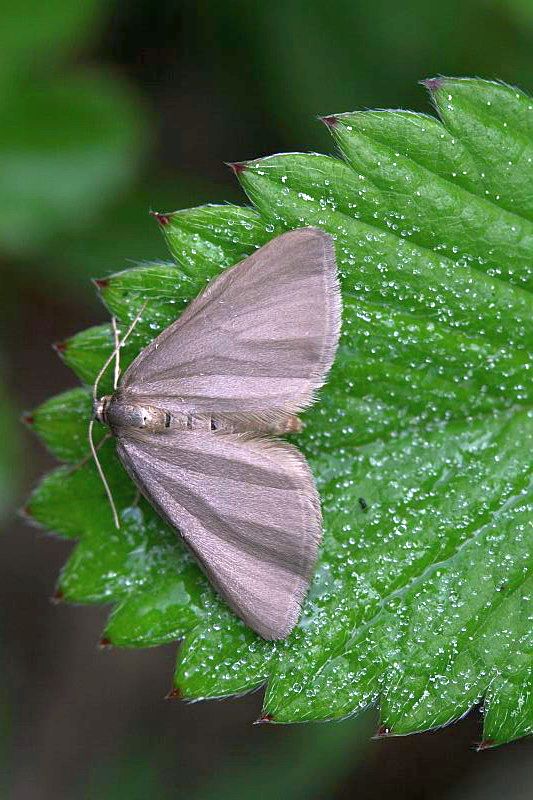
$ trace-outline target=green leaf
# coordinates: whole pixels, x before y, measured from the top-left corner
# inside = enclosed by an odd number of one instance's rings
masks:
[[[451,133],[460,139],[471,153],[480,172],[484,194],[493,203],[529,220],[533,220],[533,199],[531,188],[533,177],[533,127],[531,99],[517,89],[496,83],[482,82],[472,79],[438,80],[428,82],[438,112]]]
[[[37,409],[24,416],[24,422],[38,434],[53,455],[60,460],[71,463],[77,463],[88,455],[88,443],[87,426],[83,427],[83,421],[90,418],[92,402],[90,393],[85,388],[75,388],[48,400]],[[104,431],[98,427],[95,431],[95,442],[99,441],[104,435]]]
[[[107,441],[100,451],[125,526],[117,532],[92,463],[48,476],[32,495],[29,510],[43,526],[82,539],[62,574],[59,586],[67,598],[83,602],[116,601],[103,637],[116,645],[141,647],[183,638],[174,683],[186,698],[222,697],[267,685],[264,712],[275,723],[340,718],[379,701],[383,734],[401,734],[443,726],[484,700],[484,747],[505,742],[532,731],[531,553],[533,512],[530,471],[533,431],[530,345],[533,340],[533,301],[530,293],[533,228],[527,212],[527,167],[515,145],[528,146],[524,95],[491,82],[438,79],[427,82],[444,121],[406,112],[355,112],[325,119],[344,159],[314,154],[283,154],[238,165],[235,170],[255,209],[213,205],[158,216],[176,264],[147,264],[98,281],[102,299],[123,331],[147,300],[140,323],[121,354],[122,367],[180,312],[206,282],[281,231],[316,224],[334,235],[344,298],[343,331],[337,359],[318,403],[305,414],[306,429],[294,439],[311,463],[323,501],[324,537],[316,574],[299,624],[287,641],[267,643],[244,626],[215,594],[175,535],[135,493]],[[60,396],[34,412],[35,429],[58,456],[72,462],[83,453],[89,406],[85,390]],[[62,348],[62,357],[90,385],[113,346],[111,326],[100,326],[72,337]],[[111,368],[102,381],[101,392],[111,390]]]
[[[111,325],[105,324],[90,328],[66,340],[55,345],[56,350],[67,366],[71,368],[84,384],[92,386],[104,364],[113,351],[114,347],[114,335]],[[127,366],[133,359],[139,350],[146,345],[149,340],[146,335],[142,336],[142,329],[134,332],[121,350],[121,363],[123,367]],[[101,395],[113,390],[113,375],[111,367],[103,376],[99,385]],[[138,311],[142,303],[138,303],[133,315]],[[125,333],[123,329],[119,328],[119,333]]]
[[[171,253],[176,260],[195,283],[196,288],[200,287],[214,275],[213,267],[223,268],[239,262],[271,238],[274,232],[274,228],[266,228],[259,215],[254,209],[234,206],[205,205],[195,209],[188,209],[164,215],[157,215]]]
[[[480,199],[473,197],[487,182],[477,164],[465,169],[471,158],[468,150],[457,146],[457,140],[450,136],[443,140],[437,123],[431,124],[423,115],[409,115],[393,112],[360,112],[337,117],[331,128],[341,151],[354,171],[364,174],[367,180],[381,192],[390,193],[388,207],[378,214],[379,226],[391,228],[418,245],[433,249],[439,246],[439,252],[489,274],[529,288],[533,226],[513,213],[504,214],[483,189]],[[418,147],[409,140],[414,130],[425,138],[425,149]],[[442,153],[445,145],[450,151],[435,164],[435,155],[427,159],[427,147],[434,153]],[[399,141],[405,141],[403,152],[399,151]],[[452,155],[454,147],[460,151],[460,156]]]

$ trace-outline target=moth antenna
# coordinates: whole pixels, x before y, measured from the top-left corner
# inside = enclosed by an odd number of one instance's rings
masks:
[[[148,301],[145,301],[130,325],[123,338],[115,347],[110,355],[105,361],[96,378],[93,387],[93,400],[97,399],[98,386],[101,379],[107,369],[127,340],[141,317],[147,305]]]
[[[70,473],[74,473],[80,469],[92,458],[92,454],[89,453],[80,461],[76,464],[71,466]],[[98,453],[101,448],[111,437],[111,433],[109,430],[102,438],[95,447],[95,448]]]
[[[111,355],[107,358],[95,379],[93,387],[93,400],[97,400],[99,382],[112,361],[115,360],[114,387],[116,389],[120,372],[119,361],[119,352],[121,348],[127,340],[141,317],[147,305],[147,300],[141,307],[129,327],[121,341],[118,339],[118,331],[115,317],[112,317],[112,324],[115,342],[115,346]],[[93,436],[94,418],[89,421],[88,434],[88,438],[90,450],[96,466],[99,476],[104,486],[112,511],[115,527],[120,530],[120,521],[109,484],[108,483],[99,459],[97,449],[94,444]]]
[[[112,325],[114,337],[115,351],[115,359],[114,376],[113,387],[115,391],[117,389],[120,372],[120,345],[119,334],[116,317],[112,315]]]
[[[91,419],[89,423],[88,435],[89,445],[98,473],[103,484],[110,504],[113,516],[115,527],[120,530],[120,523],[117,511],[109,484],[108,483],[99,459],[97,450],[94,444],[93,435],[94,419]]]

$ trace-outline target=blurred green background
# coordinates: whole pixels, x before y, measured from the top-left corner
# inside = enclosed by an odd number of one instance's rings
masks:
[[[262,706],[259,694],[218,703],[189,705],[164,702],[176,649],[99,653],[96,647],[106,610],[54,607],[47,601],[69,546],[28,528],[13,516],[28,490],[51,460],[17,422],[20,412],[75,383],[48,344],[105,317],[87,280],[138,261],[166,256],[165,247],[148,209],[169,210],[205,202],[243,201],[234,179],[223,163],[286,150],[332,151],[331,140],[315,115],[372,107],[404,107],[429,112],[427,97],[417,80],[440,73],[498,78],[532,90],[533,3],[529,0],[442,0],[438,5],[416,0],[292,0],[160,1],[105,0],[5,0],[0,3],[0,251],[2,335],[0,346],[0,517],[5,528],[0,545],[0,796],[19,800],[177,798],[413,798],[527,798],[533,793],[531,744],[520,742],[496,752],[475,755],[471,746],[480,733],[478,711],[448,730],[402,739],[369,741],[378,721],[375,710],[340,724],[291,727],[249,726]]]

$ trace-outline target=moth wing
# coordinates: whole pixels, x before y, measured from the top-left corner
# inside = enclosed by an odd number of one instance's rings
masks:
[[[240,263],[222,273],[191,303],[180,317],[147,346],[124,373],[119,389],[137,401],[162,406],[172,412],[222,412],[259,415],[263,412],[294,413],[312,403],[314,391],[322,385],[334,359],[341,323],[341,302],[337,279],[334,248],[331,237],[319,229],[303,228],[278,236]]]
[[[233,434],[170,430],[164,434],[154,434],[137,428],[118,432],[117,452],[128,472],[141,491],[164,519],[179,531],[215,588],[239,617],[266,640],[286,638],[297,622],[302,602],[312,577],[321,535],[321,517],[318,496],[308,464],[297,449],[287,443]]]

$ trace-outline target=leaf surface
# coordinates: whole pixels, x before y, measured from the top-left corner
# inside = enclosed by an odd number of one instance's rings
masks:
[[[531,102],[519,91],[489,81],[438,79],[426,82],[442,120],[407,112],[358,112],[325,118],[343,158],[297,152],[239,164],[235,170],[254,207],[208,206],[158,216],[175,263],[149,264],[101,279],[101,297],[123,331],[148,299],[140,324],[122,352],[122,367],[181,311],[206,282],[283,230],[315,224],[334,235],[344,300],[343,332],[337,360],[319,402],[305,414],[306,429],[295,439],[311,463],[323,500],[324,538],[316,573],[299,625],[285,642],[267,643],[248,630],[217,597],[177,537],[136,494],[107,441],[100,450],[125,525],[117,532],[92,463],[71,467],[83,454],[90,403],[85,389],[65,393],[35,411],[35,429],[58,457],[72,464],[46,477],[31,499],[28,511],[44,526],[80,540],[60,578],[59,589],[76,602],[116,602],[103,637],[117,645],[142,647],[182,638],[174,680],[182,695],[191,699],[228,696],[267,684],[264,713],[276,723],[340,718],[379,701],[384,734],[402,734],[445,725],[484,701],[484,744],[500,744],[532,731],[531,555],[533,514],[531,485],[533,300],[530,293],[533,232],[528,195]],[[113,346],[110,326],[99,326],[67,340],[61,356],[89,386]],[[102,381],[101,392],[110,391],[110,373]]]

